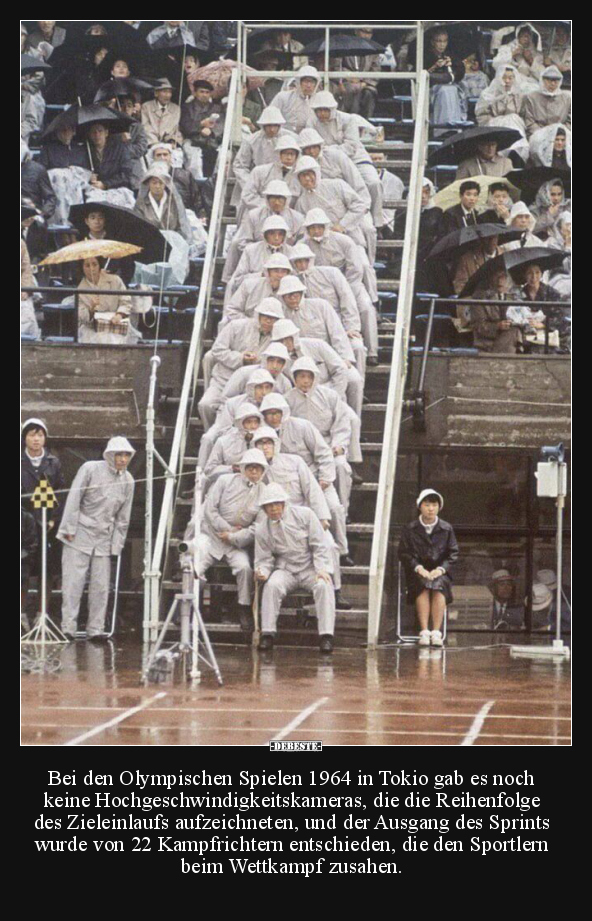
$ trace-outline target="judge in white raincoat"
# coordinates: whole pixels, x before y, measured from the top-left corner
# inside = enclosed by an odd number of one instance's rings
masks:
[[[136,451],[124,437],[114,437],[109,442],[103,455],[104,460],[87,462],[78,471],[68,496],[57,536],[64,545],[62,559],[62,631],[70,639],[76,635],[80,604],[86,580],[90,572],[87,636],[93,641],[104,637],[111,568],[111,556],[120,556],[124,547],[129,526],[134,492],[134,480],[127,468]]]
[[[346,234],[363,249],[367,248],[368,242],[361,226],[368,211],[367,205],[359,195],[341,179],[322,179],[320,166],[313,157],[301,157],[295,170],[302,188],[300,194],[294,203],[294,208],[304,216],[314,208],[320,208],[331,218],[333,229]]]
[[[292,248],[288,241],[290,229],[288,223],[279,214],[266,218],[262,228],[263,239],[258,242],[248,244],[243,251],[237,267],[232,272],[230,267],[225,266],[223,273],[223,281],[227,283],[225,298],[225,304],[229,302],[236,291],[248,275],[262,272],[265,264],[271,255],[282,254],[289,258]]]
[[[280,394],[269,394],[260,406],[266,425],[276,430],[279,435],[282,453],[297,455],[303,459],[320,484],[331,513],[332,531],[341,557],[345,561],[349,561],[345,510],[341,504],[335,486],[337,477],[335,459],[331,450],[316,427],[306,420],[293,418],[288,403]]]
[[[330,92],[318,92],[312,102],[313,113],[306,127],[313,128],[324,138],[327,150],[333,146],[339,146],[352,161],[361,174],[372,199],[372,213],[375,226],[380,228],[384,223],[382,186],[371,158],[361,140],[359,124],[355,116],[339,111],[337,101]]]
[[[311,102],[321,84],[321,76],[315,67],[306,65],[299,70],[293,88],[280,92],[274,99],[274,106],[279,109],[286,121],[286,127],[298,134],[308,123],[312,113]]]
[[[237,182],[232,199],[232,203],[238,206],[241,200],[242,192],[248,181],[252,171],[255,167],[276,162],[276,144],[279,139],[294,134],[285,128],[286,120],[277,107],[271,105],[263,111],[258,121],[259,131],[245,138],[234,159],[232,169]]]
[[[225,326],[217,337],[208,356],[208,371],[211,375],[208,387],[199,404],[199,411],[206,430],[214,424],[216,414],[221,404],[221,395],[224,387],[236,370],[244,366],[258,366],[262,354],[270,343],[274,323],[285,316],[280,301],[274,298],[267,298],[255,310],[255,317],[230,322]]]
[[[239,463],[245,452],[254,447],[253,439],[257,430],[262,424],[263,418],[257,407],[249,403],[244,403],[236,413],[233,427],[216,440],[208,462],[205,467],[204,472],[210,484],[220,476],[240,472]]]
[[[275,391],[284,394],[291,388],[290,378],[284,373],[290,362],[290,356],[286,347],[279,342],[271,342],[261,357],[261,370],[268,372],[275,381]],[[250,379],[253,373],[253,367],[247,366],[234,372],[230,380],[225,387],[222,396],[225,401],[241,395],[245,394]]]
[[[257,522],[255,530],[255,563],[256,579],[264,585],[261,604],[262,630],[261,648],[272,649],[282,602],[289,593],[301,588],[313,594],[316,610],[322,652],[331,653],[333,646],[332,640],[335,624],[335,600],[333,580],[330,573],[331,560],[320,521],[310,509],[291,505],[288,494],[280,485],[272,484],[265,488],[260,501],[266,518]]]
[[[299,183],[294,171],[300,154],[300,141],[294,136],[288,134],[278,138],[275,147],[275,158],[273,162],[260,165],[253,169],[242,191],[241,207],[249,210],[258,208],[265,203],[265,191],[271,182],[282,181],[287,184],[293,197],[297,197],[300,190]]]
[[[254,433],[253,446],[262,451],[269,465],[264,477],[266,484],[274,483],[282,487],[289,496],[292,505],[310,508],[319,520],[323,528],[327,544],[333,563],[331,571],[335,588],[336,609],[348,610],[352,607],[341,595],[341,569],[338,549],[330,530],[331,526],[331,515],[322,490],[305,462],[299,456],[282,453],[279,435],[273,428],[262,426]]]
[[[336,312],[329,302],[318,298],[312,298],[306,297],[306,287],[302,281],[294,276],[288,276],[282,280],[278,293],[279,298],[283,305],[285,318],[290,319],[299,328],[302,335],[311,338],[317,338],[329,343],[350,367],[355,363],[355,359],[351,343]]]
[[[318,371],[313,361],[309,358],[301,358],[293,364],[291,371],[296,386],[286,396],[293,418],[305,419],[315,425],[331,449],[335,460],[336,470],[336,489],[341,503],[348,515],[352,488],[352,470],[348,462],[352,434],[351,427],[351,420],[346,407],[335,392],[328,388],[318,384]]]
[[[221,476],[214,484],[209,492],[202,510],[197,510],[202,520],[196,554],[194,545],[196,528],[195,515],[185,534],[185,540],[190,546],[190,553],[196,565],[195,571],[198,578],[204,577],[208,569],[216,564],[227,562],[237,580],[239,616],[243,630],[252,629],[251,612],[251,603],[253,588],[253,572],[248,550],[253,546],[256,520],[260,510],[260,502],[264,489],[262,479],[268,464],[262,452],[250,449],[243,456],[240,463],[240,473]]]
[[[277,292],[282,278],[292,273],[292,265],[290,259],[281,253],[277,253],[268,257],[261,273],[254,273],[247,276],[224,305],[223,319],[219,325],[218,331],[230,320],[252,317],[257,306],[265,299],[271,297],[277,297]]]

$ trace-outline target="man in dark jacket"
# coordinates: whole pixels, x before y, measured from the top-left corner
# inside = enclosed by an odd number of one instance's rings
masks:
[[[21,477],[21,487],[23,498],[23,505],[33,516],[37,530],[37,552],[29,558],[30,574],[35,575],[40,572],[41,560],[41,534],[42,510],[34,508],[31,497],[41,481],[47,481],[57,494],[55,508],[47,510],[47,574],[48,598],[51,597],[52,584],[60,569],[60,561],[59,544],[56,539],[59,524],[65,503],[64,491],[66,487],[60,461],[47,448],[48,429],[41,419],[31,418],[24,423],[22,434]]]
[[[182,106],[180,129],[186,140],[194,147],[200,147],[203,155],[204,169],[204,176],[211,176],[214,170],[217,159],[218,150],[224,131],[223,108],[212,100],[213,87],[208,81],[198,80],[193,85],[193,99]]]
[[[44,143],[38,161],[46,170],[66,168],[77,166],[87,168],[87,154],[84,145],[73,142],[77,131],[73,127],[65,126],[60,129]]]
[[[39,163],[27,160],[21,164],[21,191],[22,197],[31,200],[47,222],[51,221],[57,207],[57,200],[46,168]]]
[[[123,187],[131,188],[133,168],[129,145],[124,144],[118,137],[111,137],[108,127],[101,123],[94,123],[89,127],[87,136],[90,146],[92,162],[86,164],[94,174],[90,184],[101,191]]]
[[[470,179],[460,185],[460,203],[446,211],[443,216],[440,229],[441,235],[443,237],[452,232],[462,228],[476,225],[480,222],[477,210],[477,206],[481,190],[479,183]]]

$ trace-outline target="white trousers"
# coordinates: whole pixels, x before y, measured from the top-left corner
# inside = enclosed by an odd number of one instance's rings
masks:
[[[209,568],[225,560],[230,567],[233,575],[236,579],[238,590],[238,603],[243,606],[251,606],[253,594],[253,572],[248,553],[244,550],[230,547],[220,561],[211,553],[209,537],[202,533],[199,537],[199,566],[197,572],[199,578],[204,576]]]
[[[296,575],[283,570],[274,571],[264,586],[261,605],[262,631],[266,633],[276,633],[277,623],[282,603],[287,595],[299,588],[312,593],[314,598],[318,622],[318,630],[320,635],[333,635],[335,626],[335,605],[334,586],[318,579],[315,571],[311,569]]]
[[[87,576],[90,572],[88,607],[87,634],[89,638],[104,633],[110,585],[111,558],[87,554],[64,544],[62,556],[62,631],[74,635],[77,631],[79,610]]]

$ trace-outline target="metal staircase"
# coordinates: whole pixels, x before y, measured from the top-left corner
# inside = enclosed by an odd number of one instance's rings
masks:
[[[368,145],[387,154],[386,168],[396,172],[410,188],[408,198],[402,202],[386,202],[386,207],[397,210],[394,238],[378,242],[377,269],[380,300],[379,338],[379,367],[368,368],[362,422],[363,484],[353,489],[348,528],[350,551],[356,566],[342,569],[343,593],[353,605],[353,611],[337,612],[336,645],[376,644],[385,597],[388,603],[387,556],[399,426],[403,404],[403,385],[407,369],[407,353],[413,293],[413,271],[427,139],[429,96],[427,74],[423,74],[414,90],[418,120],[390,127],[388,139],[382,146]],[[235,222],[235,209],[230,203],[233,186],[229,169],[234,148],[231,125],[240,119],[239,86],[236,72],[231,83],[226,131],[221,150],[208,249],[205,260],[194,331],[169,466],[170,471],[154,547],[148,548],[145,587],[144,638],[153,643],[179,584],[175,579],[179,545],[192,512],[192,499],[186,495],[193,485],[202,427],[196,407],[203,389],[200,377],[201,359],[211,346],[224,301],[221,276],[226,228]],[[236,586],[229,569],[221,567],[210,570],[203,592],[203,611],[207,629],[214,642],[244,642],[234,615]],[[281,643],[288,645],[317,645],[316,626],[311,596],[299,594],[287,597],[279,623]]]

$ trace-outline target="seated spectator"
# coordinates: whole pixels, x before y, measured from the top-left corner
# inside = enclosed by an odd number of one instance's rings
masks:
[[[478,99],[481,95],[490,85],[490,79],[481,68],[481,63],[477,54],[473,53],[464,60],[465,70],[465,75],[460,84],[468,98]]]
[[[471,180],[467,180],[461,184],[459,191],[460,197],[460,203],[444,212],[440,226],[440,233],[442,237],[464,227],[473,226],[479,223],[479,213],[477,209],[481,188],[478,182]]]
[[[488,209],[480,215],[479,223],[499,223],[505,225],[509,224],[510,220],[511,210],[513,205],[507,184],[503,183],[494,183],[489,188]]]
[[[183,137],[179,129],[181,110],[179,106],[172,102],[173,89],[172,85],[168,79],[162,78],[154,89],[154,99],[146,102],[142,105],[142,121],[148,142],[151,146],[160,142],[175,145],[182,145]]]
[[[348,113],[361,115],[368,120],[374,116],[378,94],[378,81],[368,78],[360,79],[349,78],[340,81],[337,93],[341,109]],[[380,54],[369,54],[360,56],[347,56],[341,59],[337,69],[350,72],[371,73],[381,71]],[[365,40],[371,41],[374,33],[372,29],[361,28],[354,30],[354,35]]]
[[[21,336],[25,335],[30,336],[37,340],[41,338],[41,332],[39,328],[35,314],[33,295],[32,293],[21,290],[21,303],[20,312]],[[25,242],[21,237],[21,287],[36,287],[36,282],[35,277],[33,273],[28,249]]]
[[[50,222],[56,210],[57,200],[52,187],[48,172],[42,164],[32,160],[29,149],[25,143],[21,140],[21,197],[31,200],[46,222]]]
[[[420,628],[419,646],[443,646],[443,628],[446,606],[453,602],[451,571],[459,556],[459,550],[453,527],[439,517],[444,505],[444,500],[440,494],[431,489],[423,490],[417,500],[418,518],[404,528],[399,545],[398,555],[405,570],[408,602],[414,604]]]
[[[43,93],[45,86],[45,78],[43,73],[39,72],[21,74],[21,138],[28,142],[31,134],[41,131],[44,121],[46,105]]]
[[[83,277],[78,287],[86,291],[93,288],[99,290],[111,290],[114,294],[102,295],[86,293],[79,296],[78,305],[79,341],[85,343],[114,344],[132,344],[142,337],[129,320],[132,313],[132,302],[129,295],[122,293],[125,289],[125,285],[119,276],[109,273],[105,269],[105,260],[96,258],[89,258],[82,262]]]
[[[115,136],[111,136],[108,126],[102,123],[94,123],[87,129],[87,139],[89,147],[90,163],[87,158],[87,167],[91,169],[92,175],[90,183],[96,190],[107,190],[119,188],[131,188],[132,178],[132,160],[128,146]]]
[[[427,32],[424,66],[430,74],[430,90],[432,109],[432,122],[437,125],[455,124],[466,121],[467,109],[465,96],[461,83],[465,75],[465,68],[462,61],[452,56],[449,47],[449,33],[445,28],[437,27]]]
[[[67,168],[73,166],[87,168],[88,164],[87,152],[84,146],[76,141],[76,131],[75,127],[64,126],[51,135],[44,141],[38,161],[47,170]]]
[[[513,229],[522,231],[523,235],[521,239],[504,244],[503,251],[505,252],[526,247],[538,247],[545,246],[545,242],[533,233],[535,225],[535,219],[533,215],[526,204],[522,202],[517,202],[511,209],[509,225]]]
[[[212,96],[214,88],[208,81],[200,80],[194,82],[192,90],[193,98],[190,102],[183,104],[181,112],[180,129],[185,139],[185,147],[186,155],[190,157],[192,147],[200,149],[202,153],[204,175],[208,177],[212,175],[217,161],[219,147],[224,131],[224,110],[218,103],[214,103]]]
[[[493,62],[493,66],[496,70],[502,65],[513,64],[524,78],[528,78],[530,85],[534,90],[534,84],[538,82],[544,67],[541,36],[530,23],[524,23],[515,29],[514,38],[500,47],[498,53]]]
[[[471,277],[487,262],[495,258],[502,253],[502,249],[498,244],[499,238],[496,236],[482,239],[461,256],[456,267],[453,282],[454,291],[458,296],[463,291]]]
[[[522,139],[514,143],[507,153],[515,152],[525,164],[528,160],[529,151],[526,128],[522,115],[523,104],[528,88],[526,80],[512,64],[507,64],[499,67],[495,77],[490,86],[483,91],[477,103],[476,110],[476,118],[479,125],[491,127],[505,127],[519,131]]]
[[[565,76],[571,75],[572,59],[571,32],[568,26],[561,24],[557,24],[553,30],[553,38],[548,51],[545,55],[545,66],[555,65],[561,72]]]
[[[543,270],[540,265],[533,264],[526,267],[523,277],[524,283],[520,285],[518,289],[523,300],[527,302],[555,302],[563,299],[555,289],[543,282]],[[554,337],[558,342],[559,351],[566,352],[570,351],[570,341],[571,325],[566,312],[560,307],[549,307],[543,309],[547,320],[550,332],[558,334]],[[544,336],[541,336],[541,347],[544,341]]]
[[[571,210],[571,202],[566,199],[565,190],[561,179],[555,179],[543,184],[539,190],[532,211],[536,219],[534,230],[542,237],[546,238],[551,232],[562,214]]]
[[[524,100],[522,114],[529,139],[539,129],[558,124],[571,128],[571,93],[561,89],[564,78],[560,70],[554,65],[544,70],[541,77],[539,90],[527,95]]]
[[[57,21],[37,21],[37,29],[30,33],[28,40],[28,44],[30,48],[35,49],[42,43],[49,45],[52,51],[56,48],[63,44],[66,38],[66,30],[56,25]]]
[[[241,219],[242,206],[251,209],[260,208],[265,202],[265,190],[272,181],[282,181],[288,185],[292,193],[292,198],[297,198],[300,193],[300,184],[295,170],[300,154],[300,145],[293,135],[286,135],[278,138],[275,145],[275,157],[273,162],[254,167],[242,191],[241,208],[237,216]]]
[[[571,212],[565,211],[560,216],[552,229],[548,242],[549,248],[561,250],[565,255],[565,259],[561,268],[549,272],[548,284],[557,292],[559,299],[571,299],[572,290],[571,277],[572,218]]]
[[[138,215],[148,221],[162,231],[175,231],[191,246],[193,242],[193,233],[181,198],[166,170],[160,166],[154,166],[143,175],[134,210]]]
[[[571,145],[571,130],[561,125],[552,125],[534,132],[530,140],[531,166],[545,166],[560,170],[566,170],[571,169],[572,162]]]
[[[141,179],[146,169],[146,156],[149,146],[143,126],[140,120],[141,104],[133,95],[119,97],[118,102],[119,108],[122,113],[132,120],[129,129],[120,135],[121,142],[127,145],[132,165],[132,174],[131,187],[134,191],[138,190]],[[116,108],[116,103],[109,107]]]
[[[523,626],[524,620],[524,609],[522,605],[517,603],[517,586],[516,579],[507,569],[501,569],[493,573],[489,589],[493,597],[490,626],[493,631],[501,631],[511,628],[518,628]]]
[[[368,212],[368,204],[341,179],[322,179],[321,170],[316,160],[308,157],[300,157],[296,171],[301,187],[300,193],[294,204],[294,209],[306,216],[312,209],[321,209],[332,219],[332,230],[350,236],[355,243],[364,249],[369,246],[361,225]]]
[[[462,162],[459,166],[456,177],[459,180],[480,175],[504,177],[515,168],[511,160],[498,152],[498,142],[485,139],[476,145],[475,155]]]
[[[293,38],[291,32],[286,29],[278,29],[271,39],[265,42],[261,47],[261,52],[277,52],[282,55],[289,55],[293,56],[291,69],[295,71],[308,64],[308,59],[300,53],[303,51],[304,45]]]
[[[469,307],[470,324],[474,334],[474,345],[481,351],[498,354],[516,354],[518,346],[522,344],[522,323],[516,324],[506,316],[509,305],[521,300],[520,294],[513,289],[512,279],[504,269],[498,269],[491,278],[490,286],[475,293],[475,297],[481,300],[492,300],[510,303],[490,304],[476,304]]]
[[[266,78],[263,86],[258,86],[248,92],[248,100],[260,105],[265,109],[271,106],[277,96],[283,89],[284,83],[280,76]],[[272,50],[266,51],[261,51],[253,55],[253,67],[258,71],[270,73],[269,72],[282,71],[280,64],[280,53]]]
[[[173,160],[175,153],[175,149],[173,145],[161,142],[154,145],[148,152],[148,158],[149,169],[155,165],[166,170],[171,177],[184,205],[187,210],[191,210],[200,218],[206,209],[201,186],[189,170],[175,166]]]
[[[147,42],[151,48],[156,49],[178,48],[187,45],[193,46],[194,42],[193,33],[186,27],[186,21],[163,21],[163,25],[158,27],[149,33],[147,37]]]

